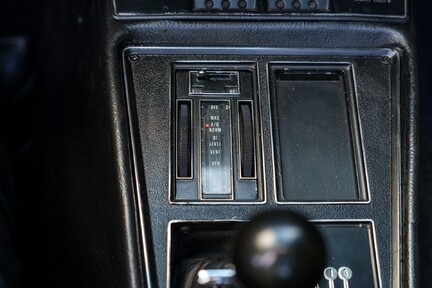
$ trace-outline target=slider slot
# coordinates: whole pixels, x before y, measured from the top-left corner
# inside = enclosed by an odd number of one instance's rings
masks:
[[[252,104],[251,102],[239,102],[239,133],[240,169],[240,179],[255,178],[255,155],[254,134]]]
[[[238,71],[210,71],[203,70],[199,71],[189,71],[189,92],[190,96],[205,95],[208,97],[218,96],[239,96],[240,92],[240,75]]]
[[[192,144],[191,146],[192,138],[192,127],[191,106],[192,102],[186,100],[184,101],[178,101],[177,106],[177,125],[176,129],[177,133],[176,138],[177,145],[176,156],[176,162],[177,178],[192,179],[192,165],[193,167],[192,158]]]

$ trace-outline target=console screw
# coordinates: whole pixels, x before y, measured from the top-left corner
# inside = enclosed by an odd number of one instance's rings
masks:
[[[392,63],[392,59],[391,58],[387,56],[383,56],[382,58],[381,56],[381,62],[386,65],[388,65]]]
[[[130,54],[128,57],[129,61],[134,62],[136,62],[140,59],[138,55],[134,54]]]

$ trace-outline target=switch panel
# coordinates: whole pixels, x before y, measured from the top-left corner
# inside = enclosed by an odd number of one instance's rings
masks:
[[[282,12],[287,11],[296,12],[322,12],[329,11],[329,0],[270,0],[268,3],[268,12]]]
[[[243,11],[253,11],[257,9],[256,0],[194,0],[194,10],[197,11],[236,11],[234,10]]]
[[[256,127],[261,127],[256,122],[259,118],[254,101],[256,101],[255,74],[254,65],[216,65],[176,64],[175,69],[175,85],[173,98],[176,104],[173,118],[177,121],[174,132],[176,161],[173,173],[176,177],[171,200],[175,202],[259,202],[264,200],[260,167],[260,150]]]

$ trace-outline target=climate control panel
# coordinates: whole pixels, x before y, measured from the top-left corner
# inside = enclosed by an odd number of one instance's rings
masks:
[[[232,274],[226,248],[235,236],[237,224],[250,220],[256,214],[271,210],[295,212],[308,218],[318,227],[328,246],[327,264],[322,268],[319,287],[392,287],[399,282],[401,252],[404,246],[401,240],[401,199],[398,150],[400,146],[399,106],[400,102],[399,53],[390,49],[372,49],[368,50],[249,48],[128,47],[124,52],[126,91],[137,188],[150,245],[155,261],[148,264],[157,267],[154,277],[160,287],[193,287],[177,285],[184,280],[198,278],[181,276],[182,269],[194,263],[204,270],[223,268]]]
[[[257,162],[260,158],[260,149],[257,133],[259,114],[256,105],[255,71],[253,65],[245,65],[237,67],[206,65],[176,65],[175,76],[175,85],[173,98],[175,102],[173,114],[175,121],[174,137],[176,146],[175,150],[174,165],[175,185],[171,201],[223,201],[258,202],[263,200],[262,192]]]

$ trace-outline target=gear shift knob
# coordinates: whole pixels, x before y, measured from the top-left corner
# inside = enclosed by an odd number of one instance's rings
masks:
[[[303,217],[286,211],[270,212],[259,215],[244,225],[240,231],[235,243],[234,261],[239,279],[249,288],[313,288],[321,278],[325,263],[326,255],[324,242],[318,230]]]

